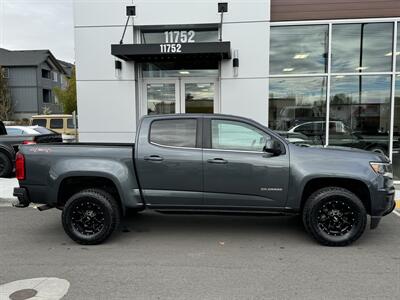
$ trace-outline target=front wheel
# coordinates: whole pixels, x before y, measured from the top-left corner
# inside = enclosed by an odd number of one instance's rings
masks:
[[[366,227],[367,219],[367,214],[364,205],[355,194],[346,189],[338,187],[327,187],[314,192],[308,199],[303,210],[303,222],[306,229],[316,241],[324,245],[331,246],[346,246],[357,240],[363,233]]]
[[[63,209],[62,216],[62,223],[65,231],[69,237],[78,243],[88,245],[100,244],[110,236],[118,225],[120,221],[120,210],[115,198],[108,193],[100,189],[85,189],[73,195],[66,203]]]

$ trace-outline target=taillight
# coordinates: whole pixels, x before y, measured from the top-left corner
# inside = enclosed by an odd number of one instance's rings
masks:
[[[16,157],[15,167],[16,171],[16,176],[17,180],[25,180],[25,159],[23,154],[19,152],[17,152]]]
[[[25,145],[36,144],[36,142],[34,141],[25,140],[21,143]]]

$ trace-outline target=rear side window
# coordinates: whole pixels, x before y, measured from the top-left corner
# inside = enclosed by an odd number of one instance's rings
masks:
[[[50,128],[53,129],[62,129],[63,127],[63,119],[51,119],[50,122]]]
[[[196,148],[196,134],[197,120],[193,119],[174,119],[172,120],[160,120],[152,122],[150,132],[150,142],[155,143],[160,145],[180,147],[185,147]]]
[[[32,121],[32,125],[35,126],[35,125],[39,126],[46,127],[46,119],[33,119]]]

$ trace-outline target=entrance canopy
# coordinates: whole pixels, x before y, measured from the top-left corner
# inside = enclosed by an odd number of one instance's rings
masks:
[[[180,60],[207,59],[218,60],[231,59],[231,53],[230,42],[201,42],[197,43],[164,44],[117,44],[111,45],[111,54],[125,61],[146,62],[156,62]]]

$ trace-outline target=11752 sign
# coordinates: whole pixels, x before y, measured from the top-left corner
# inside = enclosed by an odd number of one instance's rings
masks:
[[[191,30],[187,31],[187,30],[172,30],[168,31],[165,31],[164,34],[165,40],[165,44],[160,44],[160,49],[161,53],[181,53],[182,51],[182,47],[181,43],[194,43],[195,41],[195,31]]]

